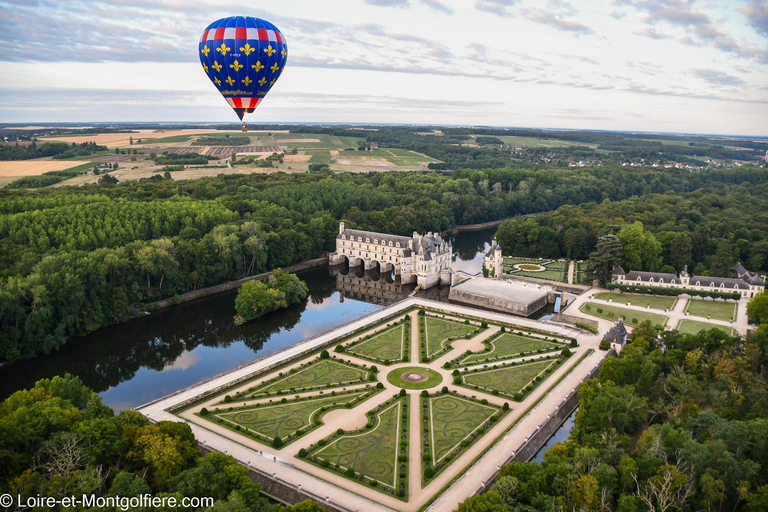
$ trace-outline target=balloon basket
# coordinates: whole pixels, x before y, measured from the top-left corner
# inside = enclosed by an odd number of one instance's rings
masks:
[[[241,127],[241,132],[248,132],[248,130],[247,123],[244,122]]]

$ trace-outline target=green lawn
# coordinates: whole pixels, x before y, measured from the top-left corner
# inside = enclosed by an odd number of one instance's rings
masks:
[[[539,272],[528,272],[524,271],[514,272],[510,275],[519,276],[540,279],[556,281],[563,281],[564,272],[558,271],[554,271],[547,270]]]
[[[376,416],[376,426],[371,430],[356,434],[343,435],[333,441],[327,446],[317,451],[313,454],[317,459],[326,460],[333,464],[337,464],[343,468],[353,468],[355,472],[377,481],[391,488],[396,488],[398,474],[397,469],[397,456],[399,449],[401,422],[402,400],[398,400],[390,406],[379,412]]]
[[[674,307],[677,298],[673,297],[619,293],[600,293],[594,298],[607,301],[613,298],[613,302],[624,304],[630,303],[636,306],[650,306],[651,309],[655,309],[663,311]]]
[[[485,405],[453,395],[446,394],[427,398],[427,415],[429,419],[429,428],[425,429],[422,423],[422,437],[428,436],[432,465],[434,466],[441,461],[458,447],[493,415],[501,408],[490,405]]]
[[[732,329],[728,327],[710,323],[686,319],[681,320],[676,328],[680,332],[686,334],[695,334],[703,330],[718,329],[728,334],[732,334]]]
[[[321,359],[293,373],[285,374],[275,380],[268,382],[252,391],[249,396],[278,393],[289,391],[298,393],[304,390],[320,387],[336,387],[366,382],[367,372],[362,369],[331,359]]]
[[[313,425],[313,420],[318,419],[328,410],[340,408],[349,403],[353,403],[370,392],[362,391],[357,393],[353,393],[324,398],[306,400],[258,407],[243,408],[233,412],[226,412],[213,415],[233,424],[238,425],[259,435],[270,441],[277,436],[284,440],[288,436]]]
[[[461,338],[477,329],[477,326],[435,317],[428,315],[420,316],[425,327],[426,349],[426,357],[431,360],[443,352],[448,351],[449,340]]]
[[[473,386],[490,391],[497,391],[502,395],[510,397],[524,388],[537,376],[549,367],[557,362],[557,359],[548,359],[519,365],[487,370],[475,373],[462,374],[464,382],[468,385]]]
[[[481,363],[490,359],[503,358],[512,358],[520,355],[520,353],[544,349],[550,351],[561,350],[564,345],[559,344],[528,336],[522,336],[511,333],[505,333],[485,342],[486,347],[491,347],[492,350],[473,354],[460,361],[460,366],[468,366]]]
[[[534,137],[514,136],[493,136],[502,140],[505,144],[524,147],[557,147],[580,146],[587,146],[595,149],[598,145],[579,142],[554,139],[543,139]]]
[[[398,368],[390,372],[387,376],[387,380],[391,383],[399,387],[406,389],[426,389],[437,386],[442,382],[442,378],[441,374],[434,370],[423,367],[417,367],[406,367]],[[401,377],[405,374],[414,371],[421,372],[428,376],[427,380],[420,382],[412,382],[406,381]]]
[[[406,344],[410,337],[410,323],[400,323],[373,335],[369,339],[356,342],[346,347],[346,353],[377,362],[402,362],[404,359]],[[405,329],[407,324],[408,330]]]
[[[619,317],[623,318],[626,325],[631,327],[640,323],[646,320],[650,320],[653,325],[665,325],[667,320],[665,316],[645,311],[640,311],[621,307],[602,304],[591,303],[582,305],[580,309],[585,314],[602,318],[613,321],[617,321]],[[598,312],[598,309],[602,310],[602,313]]]
[[[520,258],[509,257],[505,257],[503,260],[503,265],[507,265],[511,266],[517,264],[521,264],[530,263],[538,265],[543,265],[543,262],[540,260]]]
[[[691,299],[686,307],[686,311],[691,315],[707,318],[708,314],[713,319],[728,321],[734,321],[736,318],[736,303],[716,301]]]

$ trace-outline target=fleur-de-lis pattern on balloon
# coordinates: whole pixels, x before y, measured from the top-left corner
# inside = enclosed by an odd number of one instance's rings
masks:
[[[268,21],[256,18],[240,16],[235,16],[220,19],[212,23],[204,30],[198,46],[198,54],[202,66],[208,77],[242,120],[244,113],[253,111],[279,78],[285,68],[288,53],[286,39],[280,30]]]

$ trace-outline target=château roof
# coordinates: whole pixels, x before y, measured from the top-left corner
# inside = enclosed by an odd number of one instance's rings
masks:
[[[676,274],[651,272],[633,271],[629,271],[626,275],[626,279],[629,281],[637,280],[639,276],[640,281],[649,282],[652,278],[654,282],[660,282],[662,278],[665,283],[679,284],[679,280]]]
[[[353,229],[346,229],[336,237],[339,238],[346,236],[347,240],[354,236],[356,241],[361,236],[364,242],[367,237],[372,241],[375,239],[386,242],[392,241],[394,243],[392,244],[399,243],[404,249],[411,240],[411,238],[397,235],[386,234],[366,231]]]

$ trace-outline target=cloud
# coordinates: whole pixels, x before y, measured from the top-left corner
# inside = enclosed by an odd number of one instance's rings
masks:
[[[439,0],[420,0],[421,3],[438,12],[445,14],[452,15],[454,12],[454,10]]]
[[[724,72],[712,69],[696,68],[691,70],[692,75],[713,85],[738,86],[743,85],[746,83],[739,78]]]
[[[512,16],[512,13],[509,8],[517,4],[519,0],[475,0],[475,8],[482,11],[494,14],[498,16],[507,17]]]
[[[528,19],[554,28],[563,31],[571,32],[580,35],[594,34],[594,32],[591,28],[584,24],[576,21],[565,19],[557,13],[551,10],[545,10],[533,8],[527,8],[523,10],[524,16]]]
[[[667,37],[666,34],[656,31],[656,26],[663,23],[686,29],[686,34],[678,39],[682,44],[699,47],[704,44],[740,57],[768,63],[768,50],[752,47],[739,43],[731,34],[704,12],[693,8],[693,0],[667,0],[663,2],[656,0],[614,0],[614,5],[630,7],[645,14],[643,20],[647,26],[643,29],[635,30],[637,34],[658,39]],[[742,7],[740,11],[747,15],[752,25],[760,32],[764,30],[768,35],[768,5],[760,3],[760,0],[750,0],[750,4]]]
[[[760,0],[750,0],[748,4],[737,9],[744,14],[748,19],[751,26],[761,35],[768,36],[768,3]]]
[[[366,4],[382,7],[393,7],[404,8],[409,7],[409,0],[364,0]]]

